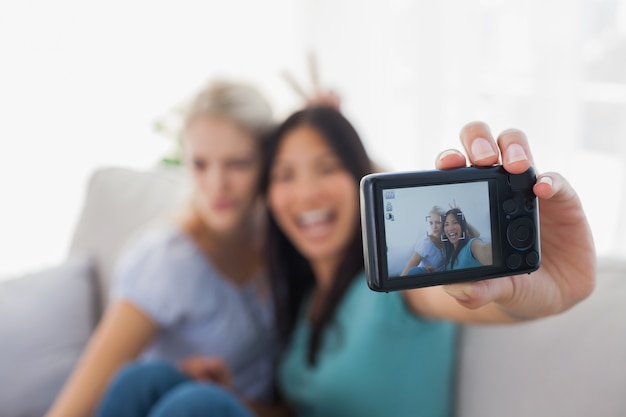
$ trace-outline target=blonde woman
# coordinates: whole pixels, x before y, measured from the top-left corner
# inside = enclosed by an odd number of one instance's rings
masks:
[[[430,233],[423,239],[421,239],[416,243],[414,253],[403,270],[400,275],[404,276],[408,274],[416,274],[432,272],[439,272],[445,270],[445,258],[444,243],[441,239],[443,219],[445,212],[440,206],[433,206],[430,211],[427,217],[428,223],[430,227]]]
[[[244,398],[262,402],[271,399],[275,349],[274,324],[261,247],[265,240],[262,210],[258,192],[259,175],[262,168],[263,139],[273,125],[271,106],[257,90],[249,85],[217,80],[198,93],[186,116],[184,127],[183,154],[192,187],[191,197],[181,216],[166,228],[151,233],[138,240],[120,262],[115,278],[114,300],[101,320],[76,368],[46,417],[85,417],[93,414],[113,376],[129,362],[140,359],[134,364],[123,369],[127,374],[149,362],[150,372],[177,372],[176,361],[195,355],[203,355],[202,362],[185,361],[185,371],[196,377],[230,382],[234,390]],[[231,372],[227,375],[211,374],[214,364],[227,365]]]

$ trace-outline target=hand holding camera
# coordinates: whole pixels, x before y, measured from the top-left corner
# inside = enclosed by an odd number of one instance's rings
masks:
[[[486,168],[466,172],[497,173],[514,179],[512,188],[503,194],[515,193],[514,203],[505,203],[506,198],[489,203],[498,210],[496,226],[491,228],[491,236],[483,235],[489,228],[479,229],[483,243],[491,240],[493,257],[491,265],[482,265],[461,270],[461,275],[453,270],[432,276],[446,277],[448,273],[453,278],[428,285],[444,284],[443,289],[465,307],[476,309],[495,303],[494,307],[515,319],[540,317],[566,310],[591,293],[594,287],[596,258],[592,235],[579,198],[569,183],[558,173],[540,173],[531,182],[533,161],[527,138],[520,130],[509,130],[502,132],[495,141],[487,125],[478,121],[467,125],[461,130],[461,141],[472,166]],[[448,150],[441,153],[437,160],[437,168],[453,175],[452,182],[458,182],[459,178],[454,176],[457,168],[467,167],[466,155],[457,150]],[[467,276],[465,282],[461,282],[464,274],[471,274],[475,271],[487,271],[486,278],[505,273],[508,268],[509,275],[494,279],[481,279],[481,276]],[[387,282],[419,279],[417,274],[413,276],[388,277]],[[508,255],[495,247],[495,242],[513,250]],[[481,221],[464,214],[466,222],[474,226]],[[533,255],[527,258],[531,251],[536,251],[537,269],[533,272]],[[516,259],[507,258],[516,252],[522,260],[518,269]],[[536,207],[526,207],[525,201],[532,201],[536,197]],[[470,207],[456,198],[466,212]],[[485,182],[481,180],[468,183],[460,187]],[[452,233],[450,240],[455,240],[460,235]],[[507,219],[507,210],[516,210]],[[538,239],[534,240],[535,227]],[[503,168],[493,168],[501,163]],[[504,184],[498,178],[495,183]],[[404,288],[394,287],[390,290]]]

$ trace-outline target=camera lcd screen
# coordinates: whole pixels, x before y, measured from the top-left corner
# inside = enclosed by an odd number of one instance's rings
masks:
[[[414,278],[424,274],[437,274],[490,266],[494,264],[492,243],[493,227],[498,227],[492,221],[489,180],[457,183],[381,189],[382,195],[387,272],[390,279],[401,279],[405,276]]]

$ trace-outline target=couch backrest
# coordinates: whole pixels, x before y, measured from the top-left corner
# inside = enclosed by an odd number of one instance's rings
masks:
[[[163,168],[150,171],[141,171],[117,167],[108,167],[95,171],[89,181],[84,204],[70,246],[70,254],[84,253],[94,257],[98,279],[100,304],[96,310],[101,312],[108,302],[108,295],[112,273],[119,256],[126,246],[138,233],[167,219],[179,205],[187,192],[181,168]]]
[[[609,416],[626,415],[626,299],[626,261],[599,259],[597,288],[590,297],[569,311],[558,316],[511,326],[466,326],[462,330],[459,363],[457,417],[524,416]],[[89,183],[86,199],[71,245],[71,253],[81,252],[95,257],[99,283],[101,307],[106,305],[112,270],[121,252],[138,233],[165,220],[187,193],[181,170],[159,170],[144,172],[121,168],[105,168],[94,173]]]

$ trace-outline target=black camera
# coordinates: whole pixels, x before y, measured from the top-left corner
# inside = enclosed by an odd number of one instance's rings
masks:
[[[532,168],[522,174],[510,174],[500,166],[484,168],[474,167],[449,170],[371,174],[362,178],[360,186],[363,245],[367,280],[370,289],[384,292],[529,273],[538,269],[540,264],[540,243],[538,209],[538,201],[532,190],[537,178]]]

